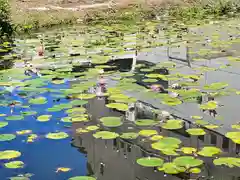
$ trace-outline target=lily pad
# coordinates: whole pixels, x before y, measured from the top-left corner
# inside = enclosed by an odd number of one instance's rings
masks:
[[[76,177],[72,177],[67,180],[96,180],[96,178],[88,176],[74,176]]]
[[[16,138],[16,135],[12,134],[0,134],[0,141],[10,141]]]
[[[200,155],[206,157],[214,157],[212,156],[217,155],[221,153],[222,152],[221,149],[220,149],[216,147],[204,147],[201,149],[202,150],[197,153]]]
[[[207,110],[213,110],[217,108],[218,106],[217,107],[217,102],[215,101],[210,101],[204,104],[200,105],[200,109]]]
[[[179,144],[181,144],[181,141],[179,139],[171,137],[165,137],[161,139],[158,142],[151,144],[152,148],[158,150],[163,151],[161,150],[172,149],[170,150],[175,149],[179,147]]]
[[[190,128],[192,129],[187,129],[186,132],[188,132],[190,135],[197,136],[205,135],[206,133],[203,129],[199,128]]]
[[[8,125],[8,122],[1,121],[0,124],[0,128],[2,128]]]
[[[52,116],[53,115],[42,115],[38,117],[37,120],[41,122],[44,122],[49,121]]]
[[[120,135],[114,132],[106,131],[98,131],[100,132],[96,132],[96,133],[92,135],[96,138],[99,139],[114,139],[118,137]]]
[[[183,103],[182,102],[182,101],[177,98],[169,97],[165,97],[162,101],[162,103],[170,106],[175,106]]]
[[[182,157],[178,157],[173,160],[173,163],[177,165],[177,166],[184,167],[187,169],[194,167],[195,167],[199,166],[203,164],[203,161],[199,159],[197,159],[191,156],[180,156]]]
[[[141,130],[139,133],[139,135],[146,137],[149,137],[157,134],[159,133],[155,130]]]
[[[24,167],[24,163],[21,161],[13,161],[11,162],[6,163],[3,165],[7,168],[13,169],[22,168]]]
[[[91,125],[93,126],[90,126],[86,127],[86,130],[91,131],[95,131],[99,129],[99,126]]]
[[[226,137],[230,139],[237,144],[240,144],[240,132],[229,132],[225,134]]]
[[[91,99],[97,96],[95,95],[97,94],[80,94],[76,96],[76,98],[81,99]]]
[[[45,137],[49,139],[53,139],[56,140],[60,139],[64,139],[70,136],[66,133],[64,132],[58,132],[56,133],[48,133]]]
[[[155,167],[162,166],[164,162],[162,159],[154,157],[144,157],[146,158],[141,158],[137,160],[137,163],[142,166],[147,167]]]
[[[106,107],[116,109],[122,111],[127,111],[128,109],[128,105],[121,103],[109,103],[111,104],[107,104]]]
[[[24,118],[24,116],[20,115],[11,115],[13,116],[8,116],[4,119],[9,120],[23,120]]]
[[[38,98],[33,98],[29,100],[29,103],[32,104],[40,105],[45,104],[47,103],[47,99],[44,97],[36,97]]]
[[[240,167],[240,158],[228,157],[220,157],[222,158],[215,159],[214,158],[213,163],[218,166],[220,166],[224,165],[230,168],[236,167]]]
[[[218,83],[213,83],[209,85],[205,85],[204,88],[206,90],[219,90],[227,87],[229,85],[227,83],[221,82],[216,82]]]
[[[139,126],[150,126],[158,124],[159,123],[155,121],[150,119],[139,119],[135,121],[135,124]]]
[[[159,172],[160,171],[163,171],[167,174],[178,174],[182,172],[184,172],[187,170],[183,167],[180,167],[175,164],[176,163],[172,163],[168,162],[170,163],[164,163],[162,167],[158,167]]]
[[[201,169],[199,168],[191,168],[189,171],[190,173],[197,174],[201,173]]]
[[[184,154],[192,154],[198,151],[196,150],[198,149],[191,147],[182,147],[181,150]]]
[[[123,133],[120,137],[124,139],[136,139],[139,135],[137,133],[133,132],[126,132],[128,133]]]
[[[36,114],[38,113],[35,111],[28,111],[20,113],[25,116],[37,115]]]
[[[0,160],[4,160],[7,159],[5,160],[12,159],[16,158],[20,156],[21,156],[21,152],[13,150],[7,150],[3,151],[0,151]]]
[[[166,120],[168,121],[161,126],[163,129],[173,130],[177,129],[181,129],[183,126],[183,121],[181,120],[175,120],[171,119],[173,120]]]
[[[123,124],[120,117],[103,117],[99,120],[103,123],[104,126],[109,127],[117,127],[122,125]]]
[[[160,135],[155,135],[151,137],[150,140],[154,141],[158,141],[162,139],[164,137]]]

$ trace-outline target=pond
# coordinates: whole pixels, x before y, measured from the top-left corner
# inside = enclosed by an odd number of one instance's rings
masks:
[[[240,54],[239,21],[233,19],[228,21],[214,21],[207,25],[186,25],[176,22],[171,24],[166,21],[160,22],[143,22],[131,25],[127,24],[63,27],[22,37],[16,38],[12,47],[7,42],[1,45],[0,94],[1,98],[0,129],[0,160],[1,164],[0,179],[23,180],[54,180],[113,180],[155,180],[159,179],[180,180],[209,180],[237,180],[240,176],[238,169],[240,165],[240,130],[238,107],[240,100],[239,70]]]

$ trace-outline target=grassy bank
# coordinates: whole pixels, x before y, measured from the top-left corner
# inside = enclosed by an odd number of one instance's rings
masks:
[[[30,11],[16,0],[10,2],[12,18],[11,16],[15,31],[19,33],[32,31],[41,28],[48,28],[53,26],[62,24],[91,23],[116,23],[127,20],[135,22],[147,19],[155,19],[156,17],[160,17],[164,14],[182,21],[191,22],[212,17],[216,18],[224,16],[236,16],[240,11],[240,0],[174,0],[161,0],[163,1],[156,0],[134,1],[121,0],[109,8],[109,7],[86,9],[80,11],[62,10],[64,9],[58,10],[38,11],[36,10]],[[38,7],[40,6],[37,2],[34,6]],[[62,5],[66,7],[66,4]]]

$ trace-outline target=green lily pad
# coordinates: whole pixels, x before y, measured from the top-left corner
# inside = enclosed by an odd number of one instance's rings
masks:
[[[30,180],[30,176],[31,177],[35,174],[27,173],[25,174],[20,174],[16,176],[8,178],[11,180]]]
[[[172,149],[170,150],[175,149],[179,147],[179,144],[181,144],[181,141],[179,139],[171,137],[165,137],[161,139],[158,142],[151,144],[152,148],[158,150],[163,151],[161,150]]]
[[[192,154],[197,152],[197,149],[192,147],[182,147],[181,150],[184,154]]]
[[[214,157],[212,156],[217,155],[221,153],[222,152],[221,149],[220,149],[216,147],[204,147],[201,149],[202,150],[197,153],[200,155],[206,157]]]
[[[69,109],[65,112],[68,114],[78,114],[81,113],[79,114],[84,113],[86,112],[86,109],[83,107],[74,107],[76,108]]]
[[[230,168],[236,167],[240,167],[240,158],[228,157],[220,157],[222,158],[214,159],[213,161],[214,165],[220,166],[224,165]]]
[[[75,97],[82,100],[83,99],[91,99],[97,96],[95,95],[97,94],[80,94]]]
[[[163,171],[167,174],[178,174],[186,171],[187,170],[183,167],[180,167],[175,164],[176,163],[172,163],[168,162],[170,163],[164,163],[162,167],[158,167],[159,172],[160,171]]]
[[[149,137],[157,134],[159,133],[155,130],[141,130],[140,132],[139,130],[139,135],[146,137]]]
[[[155,167],[162,166],[164,162],[162,159],[154,157],[144,157],[146,158],[141,158],[137,160],[137,163],[142,166],[147,167]]]
[[[72,118],[70,117],[65,117],[61,118],[62,123],[63,122],[68,122],[66,123],[70,122],[71,123],[72,122]]]
[[[91,131],[95,131],[99,129],[99,126],[91,125],[93,126],[90,126],[86,127],[86,130]]]
[[[16,158],[20,156],[21,156],[21,152],[13,150],[7,150],[3,151],[0,151],[0,160],[4,160],[7,159],[5,160],[12,159]]]
[[[188,129],[185,131],[191,135],[196,136],[198,136],[205,135],[206,133],[203,129],[199,128],[190,128],[192,129]]]
[[[175,106],[183,103],[182,102],[182,101],[177,98],[169,97],[165,97],[162,101],[162,103],[170,106]]]
[[[153,83],[159,81],[156,79],[152,79],[148,78],[150,79],[144,79],[141,81],[148,83]]]
[[[74,176],[76,177],[72,177],[67,180],[96,180],[96,178],[88,176]]]
[[[218,125],[210,124],[208,125],[203,126],[208,129],[216,129],[220,127]]]
[[[24,118],[24,116],[20,115],[11,115],[13,116],[8,116],[4,119],[9,120],[23,120]]]
[[[8,122],[1,121],[0,124],[0,128],[2,128],[8,125]]]
[[[164,137],[160,135],[155,135],[151,137],[150,140],[154,141],[158,141],[162,139]]]
[[[28,111],[20,113],[25,116],[37,115],[36,114],[38,113],[35,111]]]
[[[71,118],[71,121],[74,122],[88,122],[89,121],[88,117],[84,116],[79,116]]]
[[[88,103],[88,101],[84,100],[74,100],[70,102],[71,105],[76,106],[80,106],[84,105]]]
[[[190,173],[197,174],[201,173],[201,169],[199,168],[191,168],[189,171]]]
[[[205,85],[204,88],[206,90],[219,90],[227,87],[229,85],[227,83],[221,82],[216,82],[218,83],[213,83],[209,85]]]
[[[240,130],[240,124],[235,124],[230,126],[233,128],[234,129]]]
[[[175,148],[164,148],[166,149],[162,149],[160,150],[162,154],[163,153],[164,155],[171,156],[176,156],[180,155],[177,153]]]
[[[21,161],[11,161],[13,162],[4,163],[4,166],[7,168],[13,169],[22,168],[24,167],[24,163]]]
[[[121,103],[109,103],[111,104],[107,104],[106,107],[116,109],[122,111],[127,111],[128,109],[128,105]]]
[[[120,135],[114,132],[106,131],[98,131],[100,132],[96,132],[96,133],[92,135],[96,138],[99,139],[114,139],[118,137]]]
[[[215,101],[210,101],[204,104],[200,105],[200,109],[207,110],[213,110],[217,108],[217,102]]]
[[[230,139],[237,144],[240,144],[240,132],[229,132],[225,134],[226,137]]]
[[[128,133],[123,133],[120,137],[124,139],[135,139],[139,136],[138,133],[132,132],[126,132]]]
[[[32,104],[40,105],[45,104],[47,103],[47,99],[44,97],[36,97],[38,98],[33,98],[29,100],[29,103]]]
[[[150,126],[158,124],[159,123],[155,121],[150,119],[139,119],[135,121],[135,124],[139,126]]]
[[[104,126],[109,127],[117,127],[122,125],[123,124],[120,117],[104,117],[100,118],[100,120],[103,124]]]
[[[203,161],[199,159],[197,159],[191,156],[180,156],[182,157],[178,157],[173,160],[173,163],[177,165],[177,166],[184,167],[187,169],[194,167],[195,167],[199,166],[203,164]]]
[[[10,141],[16,138],[16,135],[12,134],[0,134],[0,141]]]
[[[66,133],[64,132],[58,132],[56,133],[48,133],[45,137],[49,139],[53,139],[56,140],[60,139],[64,139],[70,136]]]
[[[43,122],[49,121],[52,116],[53,115],[40,115],[42,116],[38,116],[37,119],[38,121]]]
[[[171,119],[173,120],[166,120],[168,121],[161,126],[163,129],[173,130],[177,129],[181,129],[183,126],[183,121],[181,120],[177,120]]]

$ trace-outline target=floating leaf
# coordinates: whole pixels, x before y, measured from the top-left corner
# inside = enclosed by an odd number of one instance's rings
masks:
[[[63,132],[59,132],[55,133],[48,133],[45,137],[49,139],[55,139],[53,140],[62,139],[69,137],[69,135],[67,133]]]
[[[209,85],[205,85],[204,88],[206,90],[219,90],[227,87],[229,85],[227,83],[221,82],[216,82],[218,83],[213,83]]]
[[[183,126],[183,121],[181,120],[167,120],[166,123],[164,123],[161,127],[164,129],[173,130],[177,129],[181,129]]]
[[[216,129],[220,127],[218,125],[210,124],[208,125],[203,126],[208,129]]]
[[[199,155],[206,157],[214,157],[212,156],[217,155],[221,153],[222,152],[221,149],[220,149],[216,147],[203,147],[201,151],[198,152]]]
[[[111,104],[107,104],[106,107],[111,108],[112,108],[122,111],[127,111],[128,109],[128,105],[121,103],[109,103]]]
[[[49,121],[52,116],[53,115],[40,115],[42,116],[38,116],[37,120],[41,122],[44,122]]]
[[[198,149],[191,147],[182,147],[181,150],[184,154],[192,154],[198,151],[196,150]]]
[[[104,126],[109,127],[117,127],[122,125],[123,124],[120,117],[104,117],[100,118],[100,120],[103,124]]]
[[[13,161],[11,162],[6,163],[3,165],[7,168],[14,169],[20,168],[23,168],[24,164],[22,161]]]
[[[217,108],[217,102],[215,101],[210,101],[204,104],[200,105],[200,109],[207,110],[213,110]]]
[[[139,135],[137,133],[133,132],[126,132],[128,133],[123,133],[120,137],[124,139],[136,139]]]
[[[213,163],[218,166],[224,165],[229,167],[230,168],[236,167],[240,167],[240,158],[228,157],[220,157],[222,158],[215,159],[214,158]]]
[[[154,141],[158,141],[164,137],[160,135],[155,135],[151,137],[150,140]]]
[[[2,128],[8,125],[8,122],[1,121],[0,124],[0,128]]]
[[[60,172],[68,172],[72,169],[70,168],[64,167],[60,167],[59,168],[58,167],[56,171],[57,173]]]
[[[191,156],[180,156],[182,157],[178,157],[173,160],[173,163],[177,165],[177,166],[184,167],[187,169],[194,167],[195,167],[199,166],[203,164],[203,161],[199,159],[197,159]]]
[[[175,149],[179,147],[179,144],[181,144],[181,141],[179,139],[171,137],[165,137],[161,139],[158,142],[151,144],[152,148],[158,150],[162,151],[160,150],[172,149],[170,150]]]
[[[186,132],[188,132],[190,135],[197,136],[205,135],[206,133],[203,129],[199,128],[190,128],[192,129],[187,129]]]
[[[201,169],[197,168],[191,168],[189,171],[190,173],[197,174],[201,173]]]
[[[89,126],[85,128],[89,131],[95,131],[99,129],[99,127],[97,126],[91,125],[93,126]]]
[[[13,116],[8,116],[4,119],[9,120],[23,120],[24,118],[24,116],[18,115],[11,115]]]
[[[32,133],[32,130],[22,130],[20,131],[16,131],[16,134],[19,135],[23,135]]]
[[[139,126],[147,126],[156,125],[158,122],[155,121],[150,119],[139,119],[135,121],[135,124]]]
[[[67,180],[96,180],[96,178],[88,176],[74,176],[76,177],[72,177]]]
[[[33,98],[29,100],[29,103],[32,104],[40,105],[45,104],[47,103],[47,99],[44,97],[36,97],[38,98]]]
[[[240,132],[228,132],[228,134],[227,132],[225,136],[230,139],[237,144],[240,144]]]
[[[70,102],[71,105],[76,106],[80,106],[84,105],[88,103],[88,101],[84,100],[74,100]]]
[[[158,168],[159,171],[163,171],[167,174],[178,174],[182,172],[184,172],[187,170],[183,167],[180,167],[178,166],[174,163],[164,163],[163,166]]]
[[[235,129],[240,130],[240,124],[235,124],[231,126],[234,130]]]
[[[97,94],[79,94],[81,95],[77,95],[76,98],[81,99],[91,99],[97,96],[95,95]]]
[[[178,105],[182,103],[183,102],[178,99],[179,98],[170,97],[165,97],[162,102],[162,103],[170,106],[174,106]]]
[[[96,138],[99,139],[99,138],[102,139],[114,139],[118,137],[119,135],[117,133],[108,131],[100,131],[92,135]]]
[[[146,158],[141,158],[137,160],[137,163],[142,166],[147,167],[155,167],[162,166],[164,162],[162,159],[154,157],[144,157]]]
[[[35,111],[25,111],[27,112],[23,112],[20,114],[27,116],[29,116],[37,114],[37,112]]]
[[[0,134],[0,141],[10,141],[16,138],[16,135],[12,134]]]
[[[155,130],[141,130],[139,133],[139,135],[146,137],[149,137],[157,134],[159,133]]]
[[[60,119],[62,120],[60,121],[65,122],[72,122],[71,118],[72,119],[71,117],[64,117]]]
[[[11,150],[7,150],[3,151],[0,151],[0,160],[9,159],[13,159],[18,157],[22,155],[21,154],[19,151]]]

